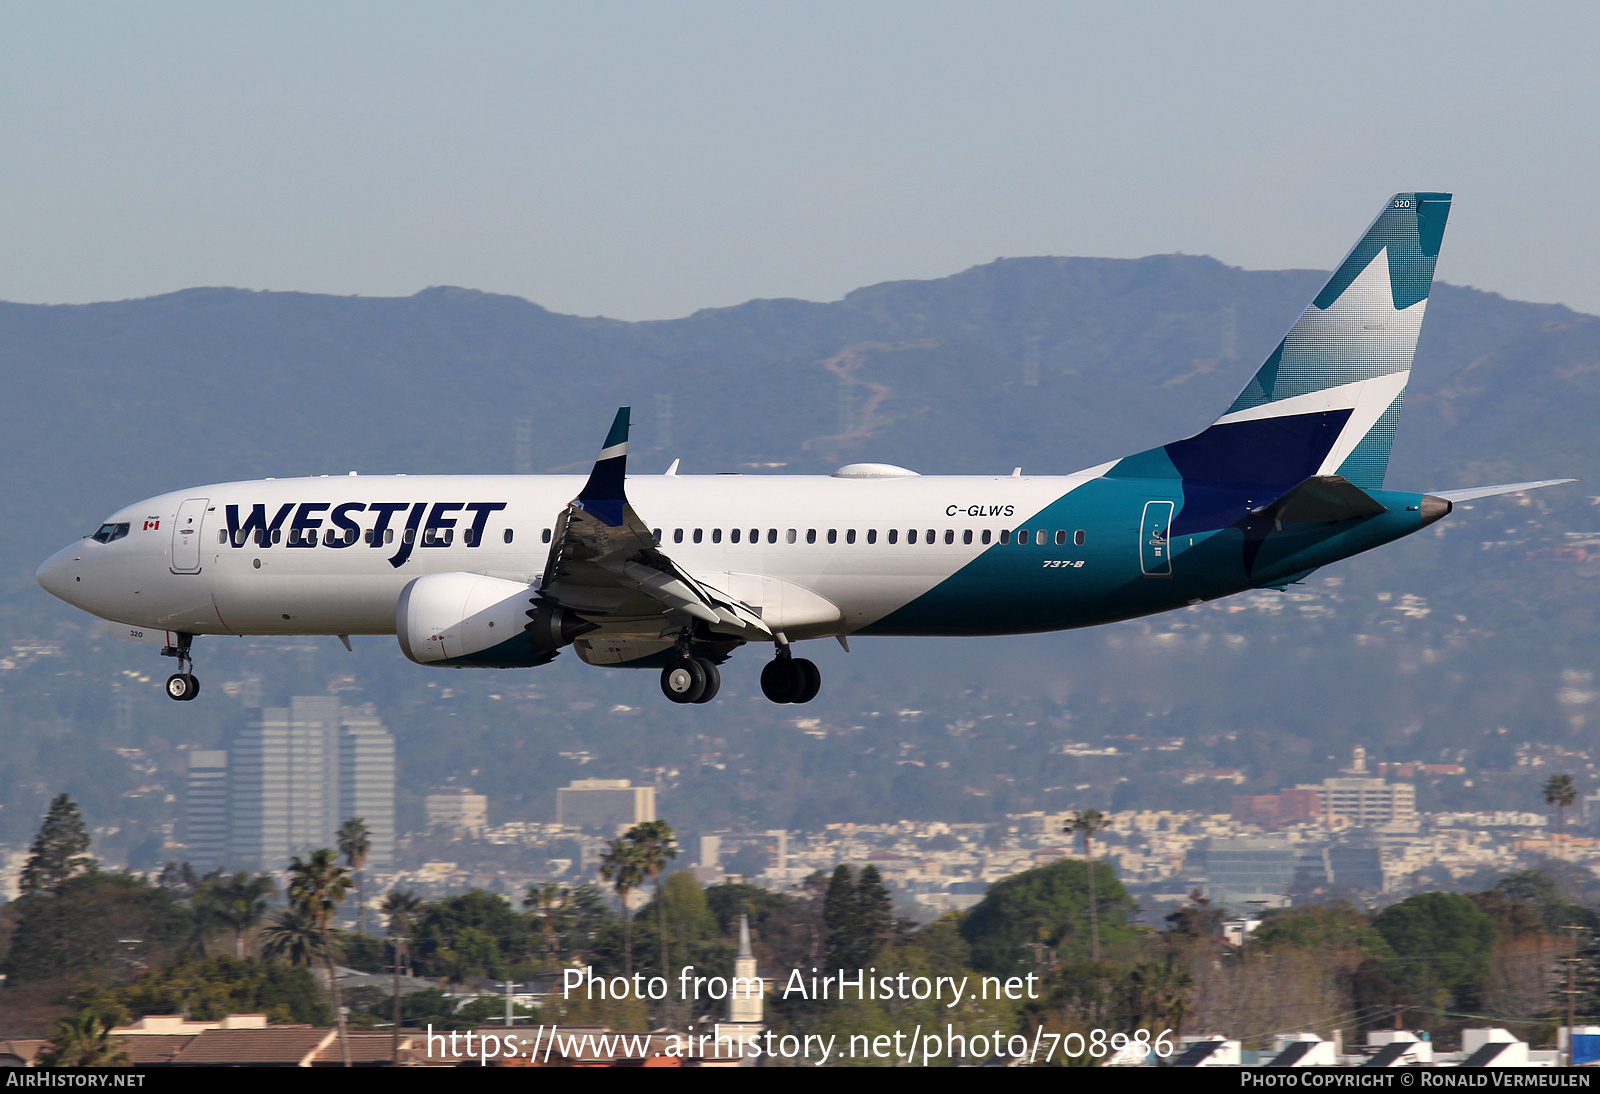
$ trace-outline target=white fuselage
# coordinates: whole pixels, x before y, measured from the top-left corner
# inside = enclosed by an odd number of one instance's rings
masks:
[[[397,602],[406,584],[422,575],[461,571],[535,585],[547,561],[549,531],[585,481],[579,476],[351,476],[230,482],[165,494],[125,507],[106,522],[129,525],[126,534],[105,543],[87,537],[57,553],[39,569],[39,582],[54,595],[109,621],[193,634],[394,634]],[[642,520],[658,531],[662,549],[687,571],[721,587],[770,577],[811,591],[839,608],[839,620],[815,634],[851,634],[921,596],[978,557],[1009,530],[1101,473],[1099,468],[1067,477],[641,476],[628,479],[629,499]],[[277,519],[275,533],[236,532],[257,511],[265,523]],[[1083,559],[1085,551],[1070,542],[1056,553]]]

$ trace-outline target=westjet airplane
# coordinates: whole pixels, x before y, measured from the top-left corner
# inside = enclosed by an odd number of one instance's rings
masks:
[[[798,640],[876,635],[991,635],[1033,633],[1095,625],[1174,609],[1257,588],[1282,588],[1327,565],[1416,532],[1450,513],[1455,502],[1573,481],[1566,479],[1424,493],[1386,491],[1382,485],[1452,196],[1441,193],[1396,194],[1225,414],[1197,435],[1062,477],[933,477],[885,464],[849,464],[828,477],[678,476],[625,477],[629,409],[619,410],[589,476],[349,476],[228,483],[172,492],[127,507],[41,565],[36,578],[49,593],[108,621],[111,634],[158,645],[179,662],[165,689],[177,701],[196,697],[190,645],[196,635],[329,635],[396,634],[405,656],[424,666],[505,668],[543,666],[569,645],[589,665],[660,669],[663,693],[675,703],[708,703],[720,688],[719,666],[744,643],[771,643],[776,655],[761,671],[762,691],[775,703],[807,703],[819,693],[817,666],[791,652]]]

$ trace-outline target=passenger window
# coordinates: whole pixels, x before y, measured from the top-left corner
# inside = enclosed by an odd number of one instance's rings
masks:
[[[987,529],[983,529],[981,535],[981,544],[988,545],[991,541],[991,530]]]
[[[930,545],[935,544],[937,537],[935,529],[928,529],[926,535],[926,542]]]
[[[658,547],[662,541],[662,529],[657,528],[652,530],[652,535]]]
[[[406,544],[413,544],[415,540],[416,528],[408,528],[405,530],[403,542]],[[276,540],[276,533],[273,538]]]
[[[1023,529],[1017,532],[1016,541],[1018,545],[1027,545],[1030,538],[1029,530]]]
[[[683,529],[679,528],[674,530],[674,543],[681,544],[683,541],[684,536]]]
[[[867,532],[867,544],[875,544],[877,540],[877,533],[875,529],[869,529]]]
[[[282,530],[281,529],[274,529],[271,536],[272,542],[275,544],[281,542]],[[408,533],[408,543],[410,540],[410,533]]]
[[[227,534],[226,530],[218,530],[218,544],[224,544],[227,542]]]
[[[786,539],[787,543],[792,544],[796,543],[797,539],[797,530],[792,528],[787,530],[786,535]]]
[[[856,541],[856,530],[850,528],[846,533],[846,540],[847,544],[854,544]]]
[[[753,544],[760,542],[760,529],[752,528],[749,532],[749,542]]]
[[[385,529],[385,533],[384,540],[385,544],[392,544],[394,539],[394,531],[391,527],[390,529]],[[508,537],[508,543],[509,541],[509,535]]]
[[[703,536],[703,529],[696,528],[693,532],[693,542],[697,544],[702,542]]]
[[[1055,534],[1055,541],[1056,545],[1065,545],[1067,541],[1067,534],[1065,530],[1057,530]]]
[[[893,545],[897,543],[898,534],[898,530],[894,529],[890,529],[887,534],[887,540],[888,544]]]
[[[1009,544],[1010,540],[1010,529],[1001,529],[999,533],[999,543],[1003,545]]]
[[[768,530],[767,542],[770,544],[776,544],[778,536],[778,531],[775,527]]]
[[[963,531],[963,543],[970,545],[973,541],[973,533],[971,529],[968,529]]]
[[[722,536],[722,530],[719,528],[712,530],[712,543],[720,543]]]
[[[915,544],[918,540],[918,533],[916,529],[912,529],[907,531],[907,544]]]
[[[834,545],[837,541],[837,531],[834,529],[829,529],[827,533],[827,542]]]
[[[953,544],[954,540],[954,531],[946,529],[944,536],[944,542],[948,545]],[[969,542],[970,540],[970,532],[969,534]]]
[[[806,542],[809,544],[815,544],[817,539],[817,533],[815,529],[808,529],[806,535]]]
[[[1048,532],[1042,529],[1037,531],[1036,536],[1036,544],[1042,546],[1047,544],[1048,538]]]
[[[730,542],[734,544],[739,544],[741,537],[741,529],[735,528],[730,531]]]
[[[1080,530],[1075,531],[1073,541],[1075,545],[1081,546],[1085,544],[1085,531],[1080,529]]]

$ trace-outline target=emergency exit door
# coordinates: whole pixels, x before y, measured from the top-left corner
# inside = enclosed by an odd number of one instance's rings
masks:
[[[1142,574],[1148,577],[1168,577],[1172,575],[1170,541],[1170,529],[1176,504],[1171,501],[1149,501],[1144,505],[1140,533],[1140,557]]]

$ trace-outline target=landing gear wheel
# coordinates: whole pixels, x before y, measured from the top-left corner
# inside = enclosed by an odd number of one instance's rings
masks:
[[[708,681],[703,662],[683,656],[668,664],[663,670],[661,678],[662,691],[667,698],[675,703],[686,704],[697,702],[706,689]]]
[[[698,704],[709,703],[719,693],[721,683],[719,670],[715,663],[707,659],[695,659],[696,663],[701,667],[705,675],[705,686],[699,697],[693,701]]]
[[[796,658],[791,660],[791,671],[797,679],[794,695],[789,701],[796,704],[805,704],[813,700],[819,692],[821,684],[820,672],[813,662],[807,659]]]
[[[786,704],[794,701],[794,696],[799,693],[800,676],[792,670],[792,660],[786,657],[780,657],[768,662],[761,672],[760,682],[763,693],[770,701],[779,704]]]
[[[190,701],[198,694],[199,686],[198,680],[191,674],[183,673],[178,673],[170,676],[166,682],[165,688],[168,697],[176,701]]]

